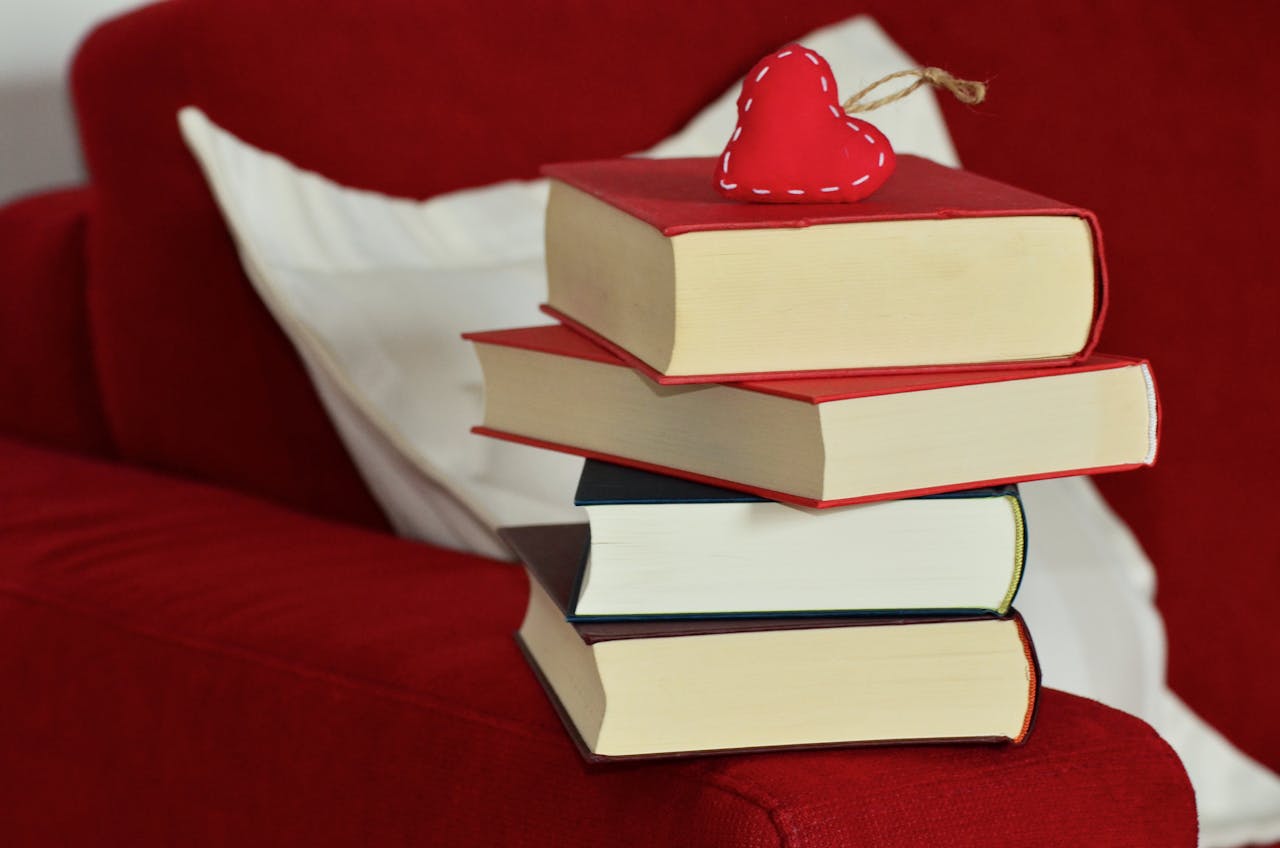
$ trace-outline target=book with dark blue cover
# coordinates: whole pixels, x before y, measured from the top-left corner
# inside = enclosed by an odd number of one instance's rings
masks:
[[[563,528],[564,543],[578,550],[578,574],[569,615],[572,621],[601,620],[829,615],[937,615],[1008,612],[1021,581],[1026,551],[1025,519],[1016,484],[821,510],[777,502],[754,494],[596,460],[586,460],[574,502],[586,508],[591,527]]]
[[[701,503],[729,503],[768,502],[767,498],[710,484],[588,458],[584,464],[574,501],[577,506],[620,504]],[[923,499],[1008,497],[1020,498],[1016,483],[918,496]]]
[[[585,530],[582,525],[542,525],[504,528],[500,533],[524,562],[530,582],[530,602],[516,638],[574,740],[588,761],[640,756],[674,756],[756,748],[764,749],[918,741],[1024,741],[1033,724],[1041,679],[1030,634],[1015,611],[1006,616],[956,614],[936,617],[912,615],[654,619],[575,620],[570,611],[573,583]],[[896,670],[908,662],[909,674]]]

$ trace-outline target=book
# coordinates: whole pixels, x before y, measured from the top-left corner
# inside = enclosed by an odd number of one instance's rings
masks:
[[[1159,420],[1156,388],[1149,364],[1142,360],[1097,354],[1074,366],[672,386],[655,384],[610,353],[561,325],[467,334],[477,350],[485,380],[485,418],[474,432],[747,491],[775,500],[820,507],[897,498],[1050,477],[1130,469],[1155,462]]]
[[[976,616],[941,619],[877,618],[775,618],[624,622],[568,622],[565,616],[578,564],[577,556],[525,533],[519,546],[531,584],[529,605],[516,639],[587,760],[676,755],[717,751],[881,743],[960,741],[1022,742],[1030,731],[1038,698],[1039,678],[1032,641],[1020,617]]]
[[[722,615],[1007,612],[1019,586],[1025,561],[1025,517],[1016,486],[1010,485],[822,510],[778,502],[750,494],[595,460],[586,460],[574,502],[586,510],[589,523],[559,527],[564,546],[584,559],[570,619]]]
[[[662,383],[730,381],[755,378],[846,374],[871,369],[907,370],[1010,366],[1031,361],[1069,362],[1087,359],[1095,343],[1107,301],[1099,225],[1088,211],[918,157],[901,156],[894,175],[871,199],[847,204],[755,204],[730,201],[713,190],[714,160],[630,158],[550,165],[542,170],[551,180],[546,223],[548,312]]]

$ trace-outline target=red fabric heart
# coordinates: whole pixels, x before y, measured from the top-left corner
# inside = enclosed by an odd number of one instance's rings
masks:
[[[738,124],[717,163],[715,183],[721,194],[733,200],[776,203],[850,202],[864,199],[878,189],[893,172],[896,157],[885,135],[864,119],[846,114],[841,107],[834,78],[826,59],[799,44],[791,44],[761,59],[746,77],[738,102]]]

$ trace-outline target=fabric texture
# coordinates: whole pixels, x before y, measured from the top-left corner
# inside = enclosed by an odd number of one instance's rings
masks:
[[[193,68],[186,62],[196,42],[215,33],[198,26],[200,6],[174,2],[127,15],[98,28],[77,53],[72,70],[72,90],[94,195],[94,215],[85,246],[90,272],[84,299],[98,389],[116,453],[124,459],[257,492],[325,516],[377,528],[388,526],[331,426],[295,354],[244,278],[219,216],[173,125],[173,111],[192,98]],[[211,11],[226,24],[253,15],[255,9],[222,7]],[[217,75],[244,64],[230,60],[218,63]]]
[[[86,280],[85,241],[91,194],[87,189],[69,189],[35,196],[0,207],[0,431],[73,451],[101,454],[111,453],[111,441],[98,392],[84,303]]]
[[[97,844],[104,835],[120,844],[314,844],[813,846],[992,845],[1194,846],[1196,829],[1192,790],[1172,750],[1143,722],[1094,702],[1046,690],[1034,734],[1024,747],[936,746],[733,756],[594,767],[584,766],[510,637],[522,614],[528,586],[518,568],[306,517],[244,495],[0,441],[0,547],[0,675],[22,698],[0,698],[7,739],[0,816],[11,844]]]
[[[546,181],[510,182],[442,195],[424,202],[349,188],[254,147],[217,126],[194,107],[179,114],[184,136],[203,168],[237,242],[249,278],[293,342],[371,489],[402,534],[499,558],[508,554],[491,532],[498,526],[585,519],[570,503],[582,461],[575,457],[474,437],[468,428],[482,419],[482,379],[472,351],[458,337],[464,331],[539,322],[538,304],[546,295],[542,248]],[[1213,844],[1231,844],[1238,834],[1280,836],[1280,778],[1241,754],[1189,710],[1166,686],[1166,639],[1154,601],[1155,576],[1150,561],[1086,480],[1028,484],[1029,561],[1026,580],[1015,605],[1027,617],[1047,684],[1129,711],[1153,724],[1182,756],[1198,792],[1204,832]],[[802,39],[853,75],[873,78],[913,63],[868,19],[860,17]],[[771,60],[766,57],[750,73],[740,95],[733,85],[706,112],[720,115],[719,127],[704,115],[658,148],[669,155],[704,154],[733,132],[733,101],[739,111],[756,90],[750,83]],[[904,152],[923,150],[946,159],[951,156],[947,132],[935,110],[907,109],[910,104],[933,104],[927,96],[885,108],[885,123]],[[771,84],[793,79],[777,66]],[[877,66],[864,66],[867,55],[883,57]]]
[[[77,117],[93,187],[83,296],[93,374],[112,444],[73,437],[82,448],[207,479],[320,514],[377,527],[386,523],[324,416],[300,362],[246,281],[216,208],[174,125],[175,110],[194,102],[229,131],[345,184],[414,198],[532,174],[545,161],[620,155],[658,142],[779,43],[858,11],[871,11],[918,59],[994,85],[984,106],[941,105],[967,168],[1095,209],[1103,221],[1114,288],[1104,348],[1149,356],[1160,373],[1169,425],[1156,469],[1100,480],[1100,486],[1159,566],[1158,602],[1169,632],[1169,678],[1176,692],[1234,743],[1271,768],[1280,767],[1280,737],[1266,717],[1280,711],[1280,680],[1264,672],[1280,659],[1280,630],[1271,626],[1280,549],[1255,516],[1273,502],[1279,457],[1269,432],[1280,398],[1273,385],[1276,256],[1256,224],[1280,178],[1268,141],[1280,134],[1280,112],[1261,108],[1280,84],[1280,64],[1259,62],[1240,76],[1240,56],[1267,56],[1280,6],[1232,1],[1214,6],[1154,3],[1012,8],[1005,4],[744,0],[733,15],[684,3],[613,7],[571,1],[558,4],[553,27],[546,7],[482,0],[452,6],[381,0],[375,4],[175,0],[111,21],[89,37],[77,57],[73,78]],[[61,363],[77,356],[76,333],[44,332],[32,317],[22,350],[0,349],[54,381]],[[50,256],[0,270],[4,285],[43,283]],[[104,791],[68,753],[62,785]],[[56,416],[22,433],[33,440],[60,427]],[[24,413],[0,395],[6,429]],[[840,77],[849,90],[873,81]],[[20,358],[45,343],[48,356]],[[5,241],[5,260],[23,249]],[[0,388],[26,379],[5,374]]]

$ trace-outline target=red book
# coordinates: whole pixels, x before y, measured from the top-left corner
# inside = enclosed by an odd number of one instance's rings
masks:
[[[1106,292],[1100,230],[1091,212],[924,159],[902,155],[892,178],[871,199],[849,204],[749,204],[724,199],[713,188],[714,159],[620,159],[546,166],[552,184],[547,216],[548,311],[661,383],[718,382],[769,377],[826,376],[875,371],[921,371],[1079,362],[1091,354],[1105,313]]]
[[[1155,462],[1159,419],[1156,389],[1149,364],[1142,360],[1100,354],[1070,366],[916,374],[877,374],[849,377],[670,386],[656,385],[610,353],[561,325],[466,334],[475,345],[485,375],[485,421],[474,432],[753,492],[769,498],[817,507],[894,498],[1051,477],[1129,469]]]

